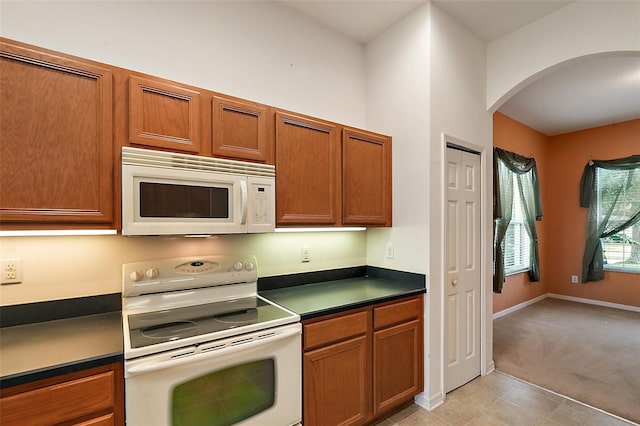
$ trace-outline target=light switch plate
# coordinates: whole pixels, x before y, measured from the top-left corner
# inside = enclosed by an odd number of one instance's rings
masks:
[[[394,259],[395,253],[394,243],[388,243],[386,244],[385,253],[385,258],[390,259]]]
[[[310,262],[310,247],[302,247],[301,250],[301,262],[305,263]]]

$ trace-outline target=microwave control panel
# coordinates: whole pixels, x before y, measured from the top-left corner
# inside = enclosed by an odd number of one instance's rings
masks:
[[[248,226],[259,225],[270,226],[272,231],[275,226],[275,188],[273,179],[249,178],[249,199]]]

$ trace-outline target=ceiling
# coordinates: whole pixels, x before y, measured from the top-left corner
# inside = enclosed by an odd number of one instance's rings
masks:
[[[533,82],[511,97],[499,110],[512,118],[549,136],[628,120],[640,117],[640,54],[627,54],[627,56],[613,55],[596,56],[569,62],[551,73]],[[365,44],[427,1],[422,0],[289,0],[282,3],[313,20],[357,42]],[[569,1],[541,0],[433,0],[434,4],[460,23],[485,42],[497,39],[572,2]]]

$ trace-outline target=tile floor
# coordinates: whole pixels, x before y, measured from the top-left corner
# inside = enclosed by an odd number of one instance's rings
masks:
[[[529,425],[554,426],[621,426],[635,425],[599,411],[546,391],[499,372],[494,372],[486,376],[479,377],[448,394],[444,404],[429,412],[415,404],[376,425],[381,426],[499,426],[510,425],[525,426]]]

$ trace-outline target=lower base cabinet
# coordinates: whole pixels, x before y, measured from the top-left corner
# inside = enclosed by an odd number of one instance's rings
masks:
[[[304,321],[303,342],[303,422],[305,426],[361,425],[375,422],[412,400],[414,396],[423,390],[423,300],[421,295],[392,302],[379,304],[334,315]]]
[[[0,401],[0,422],[2,426],[21,425],[49,425],[60,424],[82,426],[119,426],[124,424],[123,371],[121,362],[107,365],[14,387],[2,390]]]
[[[366,335],[308,352],[304,356],[304,371],[309,373],[305,378],[304,394],[305,398],[305,424],[322,425],[359,424],[368,418],[369,408],[367,402],[367,394],[371,389],[367,386],[369,374],[367,366],[369,340]]]

